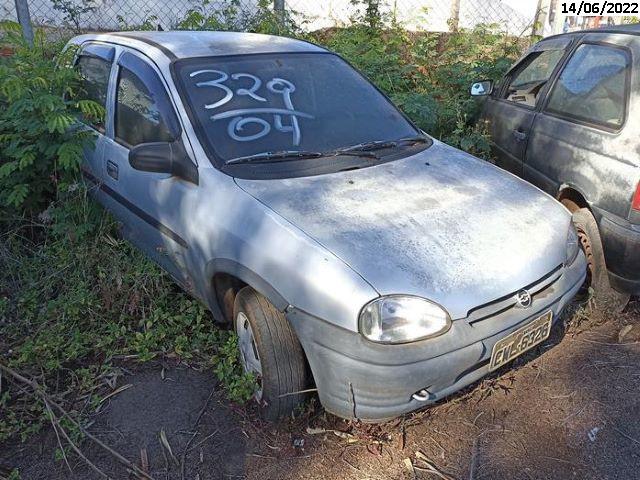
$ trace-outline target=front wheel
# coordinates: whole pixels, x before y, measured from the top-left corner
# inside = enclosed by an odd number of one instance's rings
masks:
[[[259,385],[253,397],[258,402],[263,418],[272,421],[292,413],[304,400],[304,393],[298,393],[306,388],[309,381],[304,352],[293,330],[281,311],[279,311],[263,296],[250,287],[245,287],[238,292],[234,304],[234,325],[238,340],[241,362],[245,371],[254,374]]]
[[[613,289],[610,285],[605,260],[603,247],[598,228],[597,223],[592,213],[586,208],[581,208],[573,211],[573,222],[576,228],[580,242],[581,247],[587,259],[588,265],[586,287],[592,287],[594,291],[594,295],[597,301],[606,309],[610,308],[618,312],[622,311],[630,299],[630,295],[621,293]]]

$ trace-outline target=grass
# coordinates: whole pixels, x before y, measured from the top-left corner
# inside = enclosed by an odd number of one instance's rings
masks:
[[[118,238],[117,227],[112,218],[96,204],[87,200],[83,187],[78,187],[73,197],[49,208],[39,224],[19,222],[16,228],[5,228],[0,240],[0,323],[3,333],[0,339],[0,361],[36,380],[60,401],[73,407],[76,399],[90,395],[83,405],[98,401],[91,393],[98,381],[108,375],[119,355],[133,357],[142,362],[168,355],[212,369],[225,386],[232,401],[243,402],[251,396],[254,379],[243,374],[238,361],[235,336],[230,331],[216,327],[211,316],[200,303],[181,291],[163,271],[127,242]],[[0,443],[16,437],[23,440],[38,430],[46,420],[42,403],[19,391],[4,378],[0,406]]]

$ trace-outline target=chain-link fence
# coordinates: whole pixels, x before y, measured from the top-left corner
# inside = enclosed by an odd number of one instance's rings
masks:
[[[393,0],[381,3],[381,9],[388,19],[392,19],[410,30],[420,30],[445,32],[455,28],[471,28],[479,24],[493,24],[506,33],[517,35],[531,33],[534,23],[538,4],[535,0]],[[315,29],[348,25],[358,13],[358,5],[349,0],[328,0],[321,3],[307,0],[287,0],[287,8],[305,21],[306,28]]]
[[[140,27],[170,29],[178,28],[189,17],[217,18],[225,26],[237,24],[237,28],[241,29],[248,19],[261,9],[269,8],[285,11],[289,17],[304,29],[312,30],[349,25],[362,9],[364,3],[351,0],[277,0],[267,3],[263,0],[27,0],[32,22],[36,25],[87,30],[109,30]],[[409,30],[448,31],[454,28],[469,28],[481,24],[495,24],[504,32],[515,35],[530,33],[534,25],[539,0],[388,0],[378,2],[380,10],[388,21],[396,21]],[[15,0],[0,0],[0,18],[16,20]]]

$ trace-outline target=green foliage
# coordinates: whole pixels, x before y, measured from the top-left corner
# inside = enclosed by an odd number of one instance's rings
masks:
[[[18,469],[13,469],[7,478],[7,480],[21,480],[21,477]]]
[[[90,118],[101,118],[105,109],[90,100],[83,100],[79,76],[70,65],[75,52],[71,49],[61,53],[61,44],[47,42],[42,31],[36,31],[34,47],[28,46],[21,37],[19,27],[6,21],[3,25],[4,35],[1,45],[12,45],[15,54],[0,60],[0,206],[20,211],[34,212],[46,205],[55,195],[58,189],[65,189],[75,178],[84,148],[91,148],[93,141],[92,133],[76,128],[76,118],[80,115]]]
[[[244,372],[239,360],[238,340],[236,335],[226,331],[223,339],[222,339],[218,354],[214,356],[212,360],[215,374],[225,388],[228,398],[233,402],[243,403],[249,400],[253,395],[257,387],[257,380],[253,374]]]
[[[6,299],[0,317],[3,333],[0,339],[0,354],[4,363],[28,375],[36,376],[49,392],[91,392],[97,379],[111,369],[115,355],[133,355],[141,362],[161,356],[173,356],[207,365],[213,364],[221,382],[229,388],[229,397],[235,401],[243,401],[250,397],[255,381],[243,374],[238,361],[234,335],[217,327],[202,305],[180,290],[167,275],[128,242],[117,239],[116,223],[99,206],[87,200],[84,188],[77,185],[42,215],[48,223],[40,229],[37,243],[28,241],[23,234],[27,224],[9,231],[0,237],[0,295]],[[12,397],[5,390],[0,400],[0,409],[9,413],[0,417],[0,443],[16,433],[23,438],[35,432],[46,419],[42,406],[32,399]]]
[[[351,19],[353,23],[366,25],[370,30],[374,31],[382,29],[387,20],[382,12],[382,7],[386,6],[384,1],[378,0],[351,0],[351,4],[357,8],[356,13]]]
[[[143,31],[153,31],[158,29],[159,22],[159,18],[155,15],[150,15],[145,18],[142,23],[136,25],[132,25],[128,23],[125,17],[121,15],[116,16],[118,23],[120,31],[128,31],[132,30]]]
[[[98,8],[94,0],[51,0],[53,8],[61,13],[66,24],[72,27],[77,31],[81,31],[80,26],[83,18],[86,14],[95,12]]]
[[[242,7],[242,0],[229,0],[221,10],[217,5],[210,9],[210,0],[203,0],[202,4],[190,9],[185,16],[177,24],[175,28],[185,30],[245,31],[249,32],[291,36],[301,33],[300,25],[293,21],[292,12],[288,9],[284,12],[278,12],[274,10],[272,0],[259,0],[252,12]]]

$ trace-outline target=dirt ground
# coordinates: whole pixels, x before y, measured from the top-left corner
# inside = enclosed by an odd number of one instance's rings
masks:
[[[439,405],[380,426],[360,425],[336,419],[313,404],[302,417],[277,425],[261,423],[252,410],[229,404],[210,373],[197,371],[182,364],[160,363],[140,367],[124,362],[117,387],[132,385],[107,399],[90,424],[90,431],[133,462],[144,467],[154,479],[360,479],[640,479],[640,302],[635,300],[623,314],[596,321],[573,316],[566,331],[557,330],[549,341],[512,364]],[[23,480],[54,479],[84,480],[102,478],[76,456],[69,456],[70,471],[63,461],[53,458],[57,442],[52,430],[22,444],[0,447],[0,468],[19,468]],[[82,445],[82,452],[113,479],[130,478],[127,470],[87,440]]]

